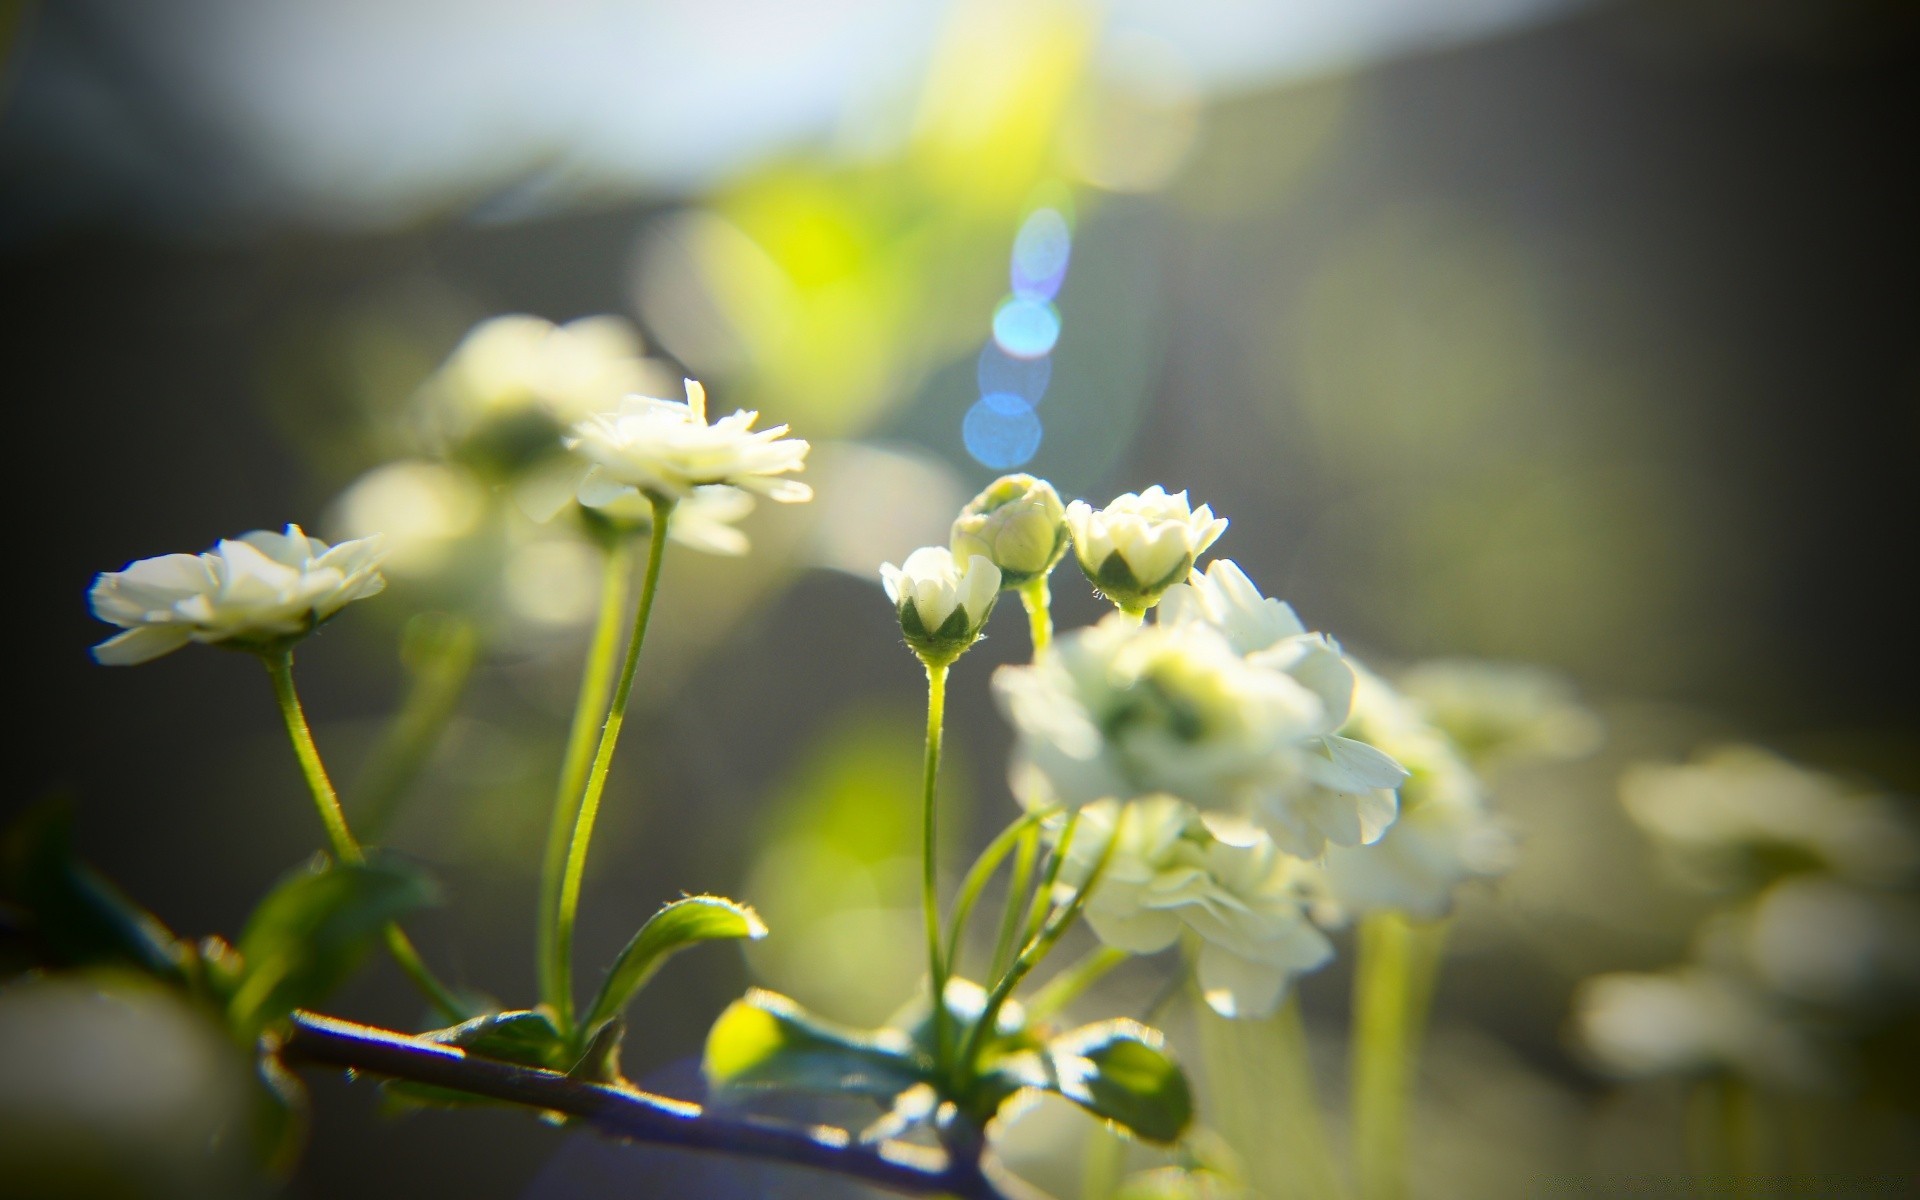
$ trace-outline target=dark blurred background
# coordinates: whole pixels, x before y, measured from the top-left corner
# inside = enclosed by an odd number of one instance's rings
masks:
[[[1900,3],[1312,4],[1289,18],[1224,4],[565,6],[541,16],[500,4],[143,5],[72,2],[0,7],[0,256],[15,303],[5,331],[29,577],[14,640],[16,805],[60,789],[78,796],[83,850],[180,931],[224,931],[319,838],[259,671],[242,657],[195,650],[131,672],[93,667],[84,592],[93,572],[293,519],[326,537],[336,495],[393,454],[395,415],[473,321],[499,313],[630,316],[657,353],[707,380],[719,406],[749,405],[823,444],[809,513],[759,513],[746,561],[668,557],[668,601],[588,882],[579,957],[601,963],[661,900],[714,889],[762,904],[776,932],[764,959],[712,953],[642,997],[627,1069],[675,1072],[749,974],[804,992],[779,942],[777,893],[808,890],[790,835],[853,794],[875,803],[833,818],[911,839],[890,781],[913,776],[921,679],[893,632],[874,568],[941,533],[954,506],[998,472],[972,459],[960,432],[1013,234],[1036,197],[1067,197],[1075,235],[1035,472],[1094,502],[1159,481],[1233,519],[1219,550],[1370,660],[1397,664],[1439,654],[1529,660],[1565,671],[1607,718],[1613,741],[1550,795],[1603,808],[1620,762],[1737,734],[1911,791],[1920,789],[1912,587],[1920,425],[1915,10]],[[450,973],[515,1003],[529,997],[536,846],[585,629],[563,603],[501,624],[444,754],[391,837],[443,879],[450,903],[418,922],[422,948]],[[379,1116],[363,1088],[317,1078],[315,1136],[294,1195],[591,1195],[594,1149],[512,1112]],[[1672,948],[1602,932],[1512,985],[1515,936],[1460,968],[1445,1011],[1571,1107],[1593,1090],[1559,1043],[1572,979]],[[396,699],[404,585],[301,649],[307,703],[345,779]],[[1026,653],[1015,613],[954,677],[954,792],[973,840],[1003,822],[1006,737],[987,696],[988,667]],[[849,1020],[879,1020],[912,989],[911,960],[806,997]],[[402,1026],[422,1019],[391,970],[378,963],[333,1008]],[[859,906],[883,933],[899,913],[880,884]],[[1094,617],[1093,599],[1060,580],[1063,619]],[[1508,895],[1535,916],[1553,907],[1517,876]],[[1625,878],[1595,868],[1591,895],[1617,894]]]

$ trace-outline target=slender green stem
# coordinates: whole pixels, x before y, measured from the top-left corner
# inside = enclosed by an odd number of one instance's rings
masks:
[[[975,1062],[989,1034],[996,1026],[1001,1009],[1027,975],[1042,961],[1080,914],[1088,898],[1102,877],[1119,839],[1125,817],[1124,810],[1121,821],[1107,839],[1089,875],[1066,904],[1059,907],[1037,935],[1023,949],[1006,972],[992,987],[980,1014],[971,1027],[956,1066],[962,1092],[971,1084]],[[1049,872],[1049,878],[1057,876],[1058,863],[1064,858],[1076,821],[1071,817],[1056,852],[1054,869]]]
[[[1345,1194],[1337,1162],[1324,1128],[1309,1053],[1309,1044],[1296,992],[1269,1019],[1225,1019],[1199,1003],[1198,1029],[1206,1073],[1206,1101],[1222,1135],[1243,1161],[1249,1192],[1276,1200],[1337,1200]]]
[[[1039,823],[1046,812],[1030,812],[1022,815],[1003,829],[983,851],[969,870],[957,894],[956,903],[948,922],[946,965],[950,974],[958,972],[963,939],[968,921],[982,891],[1002,861]]]
[[[572,1033],[572,943],[587,855],[612,759],[623,726],[659,580],[667,527],[673,506],[671,499],[652,497],[652,518],[647,561],[633,627],[612,700],[603,724],[569,838],[553,926],[548,969],[557,989],[551,1001],[561,1028]]]
[[[1078,961],[1053,978],[1024,1005],[1029,1021],[1041,1021],[1053,1016],[1130,956],[1124,951],[1100,945],[1091,950]]]
[[[1038,854],[1040,830],[1038,823],[1025,827],[1021,833],[1005,900],[1002,919],[987,977],[991,979],[1000,977],[1010,964],[1017,945],[1016,941],[1021,931],[1021,921],[1026,912],[1029,887]]]
[[[1065,851],[1070,845],[1078,825],[1080,812],[1076,809],[1067,819],[1053,850],[1047,869],[1032,898],[1025,924],[1019,940],[1021,946],[1028,945],[1039,935],[1051,906],[1054,889],[1065,860]]]
[[[1365,917],[1359,929],[1353,1005],[1350,1075],[1355,1176],[1362,1200],[1402,1200],[1408,1193],[1407,1143],[1410,1107],[1421,1038],[1445,940],[1445,923],[1418,925],[1399,913],[1384,912]]]
[[[605,715],[611,691],[632,570],[632,542],[622,538],[610,547],[605,557],[599,609],[570,725],[543,858],[536,935],[536,951],[541,997],[556,1013],[571,1003],[567,957],[557,952],[558,920],[568,850],[595,744],[595,729]]]
[[[352,833],[309,726],[293,680],[291,649],[261,655],[272,681],[278,704],[298,761],[321,818],[334,858],[343,863],[364,863],[365,853]],[[451,1020],[463,1020],[470,1015],[465,1004],[432,974],[399,924],[388,924],[384,939],[395,962],[424,995]]]
[[[1043,573],[1022,586],[1018,590],[1028,616],[1034,657],[1036,661],[1049,647],[1052,639],[1053,625],[1050,613],[1050,596],[1049,577]]]
[[[1759,1135],[1757,1099],[1750,1084],[1735,1075],[1724,1075],[1700,1081],[1695,1085],[1690,1116],[1692,1167],[1697,1184],[1737,1200],[1758,1194],[1758,1147],[1765,1139]]]
[[[370,840],[379,841],[440,740],[457,707],[477,659],[478,641],[472,621],[443,614],[422,614],[413,619],[407,640],[420,642],[414,661],[409,664],[412,681],[402,706],[350,791],[356,798],[357,824]],[[426,636],[414,637],[415,628]]]
[[[947,1015],[945,1001],[947,970],[941,947],[941,925],[937,889],[937,819],[936,788],[942,743],[947,665],[927,662],[928,697],[923,790],[923,902],[929,962],[930,995],[936,1060],[944,1065],[947,1049]]]

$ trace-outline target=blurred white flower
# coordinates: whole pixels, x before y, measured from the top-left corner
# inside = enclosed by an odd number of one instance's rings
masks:
[[[752,512],[754,500],[750,493],[727,484],[695,486],[683,501],[676,504],[668,520],[667,536],[673,541],[702,552],[725,556],[743,556],[750,548],[750,541],[734,524]],[[652,506],[639,492],[630,489],[604,504],[591,506],[591,510],[634,532],[651,530]]]
[[[418,460],[404,460],[385,464],[361,476],[333,503],[328,522],[329,530],[354,538],[380,532],[385,537],[382,569],[398,578],[431,576],[443,570],[458,553],[462,540],[477,532],[488,509],[486,489],[467,472],[455,466]]]
[[[1287,852],[1316,856],[1329,839],[1357,843],[1377,838],[1394,817],[1391,792],[1383,803],[1371,788],[1383,759],[1399,779],[1399,768],[1373,749],[1326,736],[1346,717],[1344,691],[1311,686],[1325,673],[1310,669],[1299,674],[1243,657],[1210,624],[1192,623],[1138,627],[1119,614],[1061,639],[1042,663],[999,669],[994,682],[997,700],[1017,732],[1014,789],[1026,804],[1078,806],[1109,798],[1128,800],[1162,792],[1192,803],[1218,837],[1249,845],[1265,836],[1256,823],[1267,824]],[[1329,801],[1328,781],[1353,788]]]
[[[1399,817],[1376,843],[1362,847],[1330,846],[1323,865],[1328,894],[1346,916],[1391,909],[1422,919],[1435,919],[1449,912],[1459,886],[1472,879],[1496,877],[1512,866],[1513,837],[1488,813],[1486,788],[1447,736],[1422,719],[1414,707],[1380,678],[1349,659],[1356,683],[1352,716],[1344,731],[1389,754],[1410,773],[1399,789]]]
[[[1756,746],[1729,746],[1710,750],[1684,766],[1640,765],[1622,775],[1621,798],[1630,816],[1706,882],[1718,886],[1808,865],[1830,870],[1844,879],[1872,886],[1900,886],[1920,874],[1920,836],[1891,797],[1858,792],[1832,776],[1802,768]]]
[[[378,569],[383,550],[378,535],[332,545],[305,535],[298,525],[288,525],[283,532],[256,531],[219,543],[212,551],[200,554],[172,554],[136,561],[120,571],[98,574],[88,596],[93,615],[126,631],[92,648],[96,661],[109,665],[131,665],[151,660],[193,642],[264,646],[303,635],[353,601],[378,593],[386,584]]]
[[[1281,600],[1264,597],[1246,574],[1230,559],[1217,559],[1203,571],[1193,570],[1186,581],[1168,588],[1155,615],[1161,624],[1205,623],[1219,630],[1236,652],[1244,655],[1267,649],[1288,638],[1303,636],[1309,632],[1290,605]]]
[[[1196,974],[1209,1007],[1226,1017],[1260,1017],[1274,1012],[1292,978],[1326,964],[1333,954],[1331,943],[1304,916],[1294,873],[1304,865],[1279,854],[1271,841],[1263,838],[1250,845],[1230,845],[1214,837],[1193,809],[1176,798],[1159,796],[1121,805],[1110,799],[1083,807],[1064,855],[1060,881],[1075,888],[1085,883],[1112,838],[1118,837],[1084,910],[1089,926],[1102,942],[1133,954],[1150,954],[1166,949],[1187,933],[1197,945]]]
[[[1050,572],[1063,556],[1070,540],[1063,505],[1050,482],[1021,473],[1001,477],[968,502],[952,526],[950,547],[957,559],[977,554],[988,558],[1001,571],[1003,588],[1016,588]]]
[[[1658,973],[1614,973],[1585,980],[1574,997],[1573,1033],[1600,1068],[1618,1077],[1634,1079],[1729,1070],[1756,1081],[1793,1090],[1817,1090],[1832,1086],[1836,1074],[1827,1048],[1763,995],[1720,972],[1690,967]]]
[[[1092,584],[1119,608],[1138,612],[1155,605],[1167,588],[1184,580],[1195,561],[1225,530],[1229,521],[1214,516],[1208,505],[1190,508],[1186,491],[1170,494],[1157,484],[1138,494],[1122,494],[1101,510],[1077,500],[1066,507],[1065,517],[1071,532],[1076,559]]]
[[[1536,665],[1468,659],[1439,659],[1421,663],[1396,678],[1400,689],[1422,712],[1426,719],[1445,733],[1477,768],[1504,761],[1567,760],[1590,752],[1598,746],[1602,733],[1599,717],[1579,702],[1568,679]]]
[[[884,563],[879,571],[888,597],[895,604],[902,631],[910,647],[932,665],[950,662],[974,642],[998,598],[1001,580],[1000,571],[990,560],[975,554],[961,564],[947,547],[931,546],[915,550],[900,567]]]
[[[549,422],[553,432],[595,412],[612,410],[624,396],[657,392],[672,387],[675,376],[663,361],[646,358],[640,335],[628,320],[611,316],[590,317],[559,325],[535,316],[515,314],[488,319],[473,327],[422,390],[428,419],[443,442],[456,442],[499,422],[529,416]]]
[[[1920,904],[1909,894],[1862,888],[1819,874],[1795,874],[1772,884],[1746,905],[1716,914],[1702,926],[1697,942],[1700,958],[1722,968],[1740,972],[1776,994],[1796,1001],[1836,1008],[1857,1009],[1907,1001],[1920,991]]]
[[[813,492],[806,484],[780,477],[803,468],[810,443],[785,436],[787,425],[753,432],[752,427],[759,414],[742,410],[709,425],[703,385],[689,378],[685,403],[639,395],[625,398],[615,411],[596,414],[578,422],[564,444],[588,465],[576,492],[580,503],[589,507],[606,506],[638,493],[679,501],[701,485],[725,484],[760,492],[781,503],[810,500]]]

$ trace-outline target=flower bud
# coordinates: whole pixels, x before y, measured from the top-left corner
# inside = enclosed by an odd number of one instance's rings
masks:
[[[1215,517],[1206,504],[1190,510],[1186,491],[1170,494],[1156,484],[1139,494],[1124,494],[1099,511],[1079,500],[1068,506],[1064,515],[1072,535],[1076,557],[1082,569],[1094,586],[1120,609],[1137,613],[1153,606],[1169,588],[1185,580],[1196,559],[1225,531],[1227,520]]]
[[[986,558],[1000,570],[1002,590],[1015,589],[1049,573],[1065,554],[1069,539],[1064,506],[1050,482],[1025,474],[1010,474],[996,480],[965,506],[952,527],[950,546],[956,561],[976,555]]]
[[[943,666],[953,661],[976,640],[998,597],[1001,583],[1000,569],[982,555],[972,555],[963,565],[944,547],[922,547],[907,558],[902,566],[883,565],[880,572],[888,596],[895,603],[905,641],[930,666]]]

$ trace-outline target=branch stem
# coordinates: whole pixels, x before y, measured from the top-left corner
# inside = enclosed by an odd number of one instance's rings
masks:
[[[923,796],[923,903],[929,961],[930,1001],[936,1059],[944,1065],[948,1049],[946,995],[947,967],[942,951],[941,924],[937,888],[937,819],[936,788],[942,743],[947,665],[927,662],[928,697]]]

